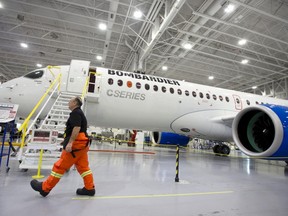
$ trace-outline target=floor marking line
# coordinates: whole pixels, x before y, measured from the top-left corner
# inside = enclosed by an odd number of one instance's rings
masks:
[[[151,198],[170,197],[178,197],[193,196],[204,195],[208,195],[227,194],[235,192],[233,191],[219,191],[217,192],[198,192],[194,193],[176,194],[155,194],[139,195],[121,196],[102,196],[96,197],[98,196],[92,197],[87,197],[89,196],[81,197],[73,197],[72,200],[79,200],[104,199],[120,199],[139,198]]]
[[[155,155],[155,152],[141,152],[137,151],[121,150],[97,150],[91,149],[88,151],[93,152],[98,152],[113,153],[123,153],[138,154],[146,154]]]

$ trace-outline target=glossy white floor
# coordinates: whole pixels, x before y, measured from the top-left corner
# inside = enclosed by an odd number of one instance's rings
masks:
[[[96,186],[96,197],[84,197],[76,196],[75,192],[78,187],[82,187],[82,179],[74,169],[66,173],[54,190],[45,198],[31,189],[30,184],[31,176],[36,174],[36,170],[21,171],[18,167],[18,161],[10,160],[10,171],[6,173],[5,167],[6,157],[3,158],[0,174],[0,216],[21,215],[63,216],[67,215],[84,216],[96,215],[101,216],[137,216],[157,216],[161,215],[170,216],[180,215],[185,216],[206,216],[211,215],[218,216],[287,216],[288,208],[288,169],[284,162],[257,160],[234,156],[242,156],[241,152],[235,152],[229,157],[221,157],[205,152],[180,149],[180,182],[175,184],[175,149],[161,148],[151,148],[146,147],[144,151],[155,152],[155,154],[145,154],[106,152],[97,152],[93,151],[89,153],[91,169],[94,175]],[[114,149],[114,144],[93,144],[91,149]],[[117,144],[117,150],[133,150],[142,151],[144,150]],[[51,170],[45,170],[41,172],[47,177]]]

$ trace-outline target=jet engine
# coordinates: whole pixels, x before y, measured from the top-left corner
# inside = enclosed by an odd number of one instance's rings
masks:
[[[264,158],[268,158],[288,161],[287,157],[288,155],[288,107],[273,105],[269,104],[265,104],[253,107],[247,108],[239,112],[233,122],[232,129],[233,137],[234,141],[241,151],[242,151],[249,156]]]
[[[157,144],[173,145],[177,145],[178,143],[181,147],[182,146],[186,147],[190,140],[190,138],[186,136],[174,133],[168,132],[153,132],[152,135],[152,140]]]

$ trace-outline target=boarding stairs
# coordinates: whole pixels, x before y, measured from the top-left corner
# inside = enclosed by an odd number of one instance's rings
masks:
[[[50,169],[60,156],[62,148],[61,142],[65,139],[60,135],[64,134],[66,125],[65,125],[71,111],[69,109],[68,104],[71,98],[77,96],[82,96],[87,101],[97,102],[99,97],[100,81],[95,79],[96,70],[90,69],[90,61],[72,60],[68,72],[69,73],[60,73],[61,67],[53,66],[47,68],[56,78],[51,84],[19,129],[22,131],[22,136],[20,149],[17,155],[19,161],[21,161],[19,168],[24,169]],[[40,118],[41,113],[43,112],[48,113],[40,126],[35,129],[37,119]],[[34,118],[33,122],[29,125],[29,121],[37,109],[41,109]],[[54,73],[51,69],[58,69]],[[56,72],[59,74],[56,76]],[[65,84],[62,86],[59,84]],[[45,101],[44,98],[48,98]],[[51,106],[51,102],[54,104]]]
[[[53,165],[57,160],[60,157],[62,148],[61,142],[64,140],[63,135],[64,134],[66,125],[65,125],[71,111],[69,109],[68,104],[71,98],[76,96],[80,96],[80,94],[68,92],[60,92],[57,98],[39,128],[43,130],[43,131],[47,130],[51,130],[58,133],[58,137],[56,143],[54,140],[52,144],[27,144],[27,148],[20,166],[21,169],[37,169],[40,155],[40,150],[43,149],[42,162],[41,169],[51,169]]]
[[[65,124],[69,116],[70,111],[68,105],[69,100],[73,97],[77,96],[81,96],[80,94],[67,92],[60,92],[59,96],[58,96],[43,122],[42,123],[40,127],[40,129],[50,129],[58,131],[58,133],[62,133],[63,135],[66,126]]]

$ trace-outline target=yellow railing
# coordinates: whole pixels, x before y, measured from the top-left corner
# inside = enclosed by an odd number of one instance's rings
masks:
[[[47,65],[47,68],[54,78],[56,77],[54,73],[51,69],[56,68],[57,69],[61,69],[61,67],[59,66],[53,66],[49,65],[48,67]]]
[[[86,80],[84,87],[82,91],[81,98],[83,102],[83,100],[88,91],[88,88],[90,76],[92,74],[96,75],[94,76],[101,75],[96,72],[89,72],[89,75]]]
[[[90,77],[90,73],[89,75],[86,79],[86,81],[82,91],[81,97],[82,101],[83,101],[86,94],[87,94],[89,82]]]
[[[20,148],[22,149],[24,146],[26,134],[27,129],[28,125],[29,122],[31,118],[35,112],[39,107],[42,103],[43,101],[54,86],[58,81],[59,83],[59,87],[61,82],[61,75],[60,73],[57,77],[51,84],[44,94],[38,102],[34,107],[30,114],[28,116],[25,120],[21,126],[18,130],[19,132],[22,131],[22,135]]]

